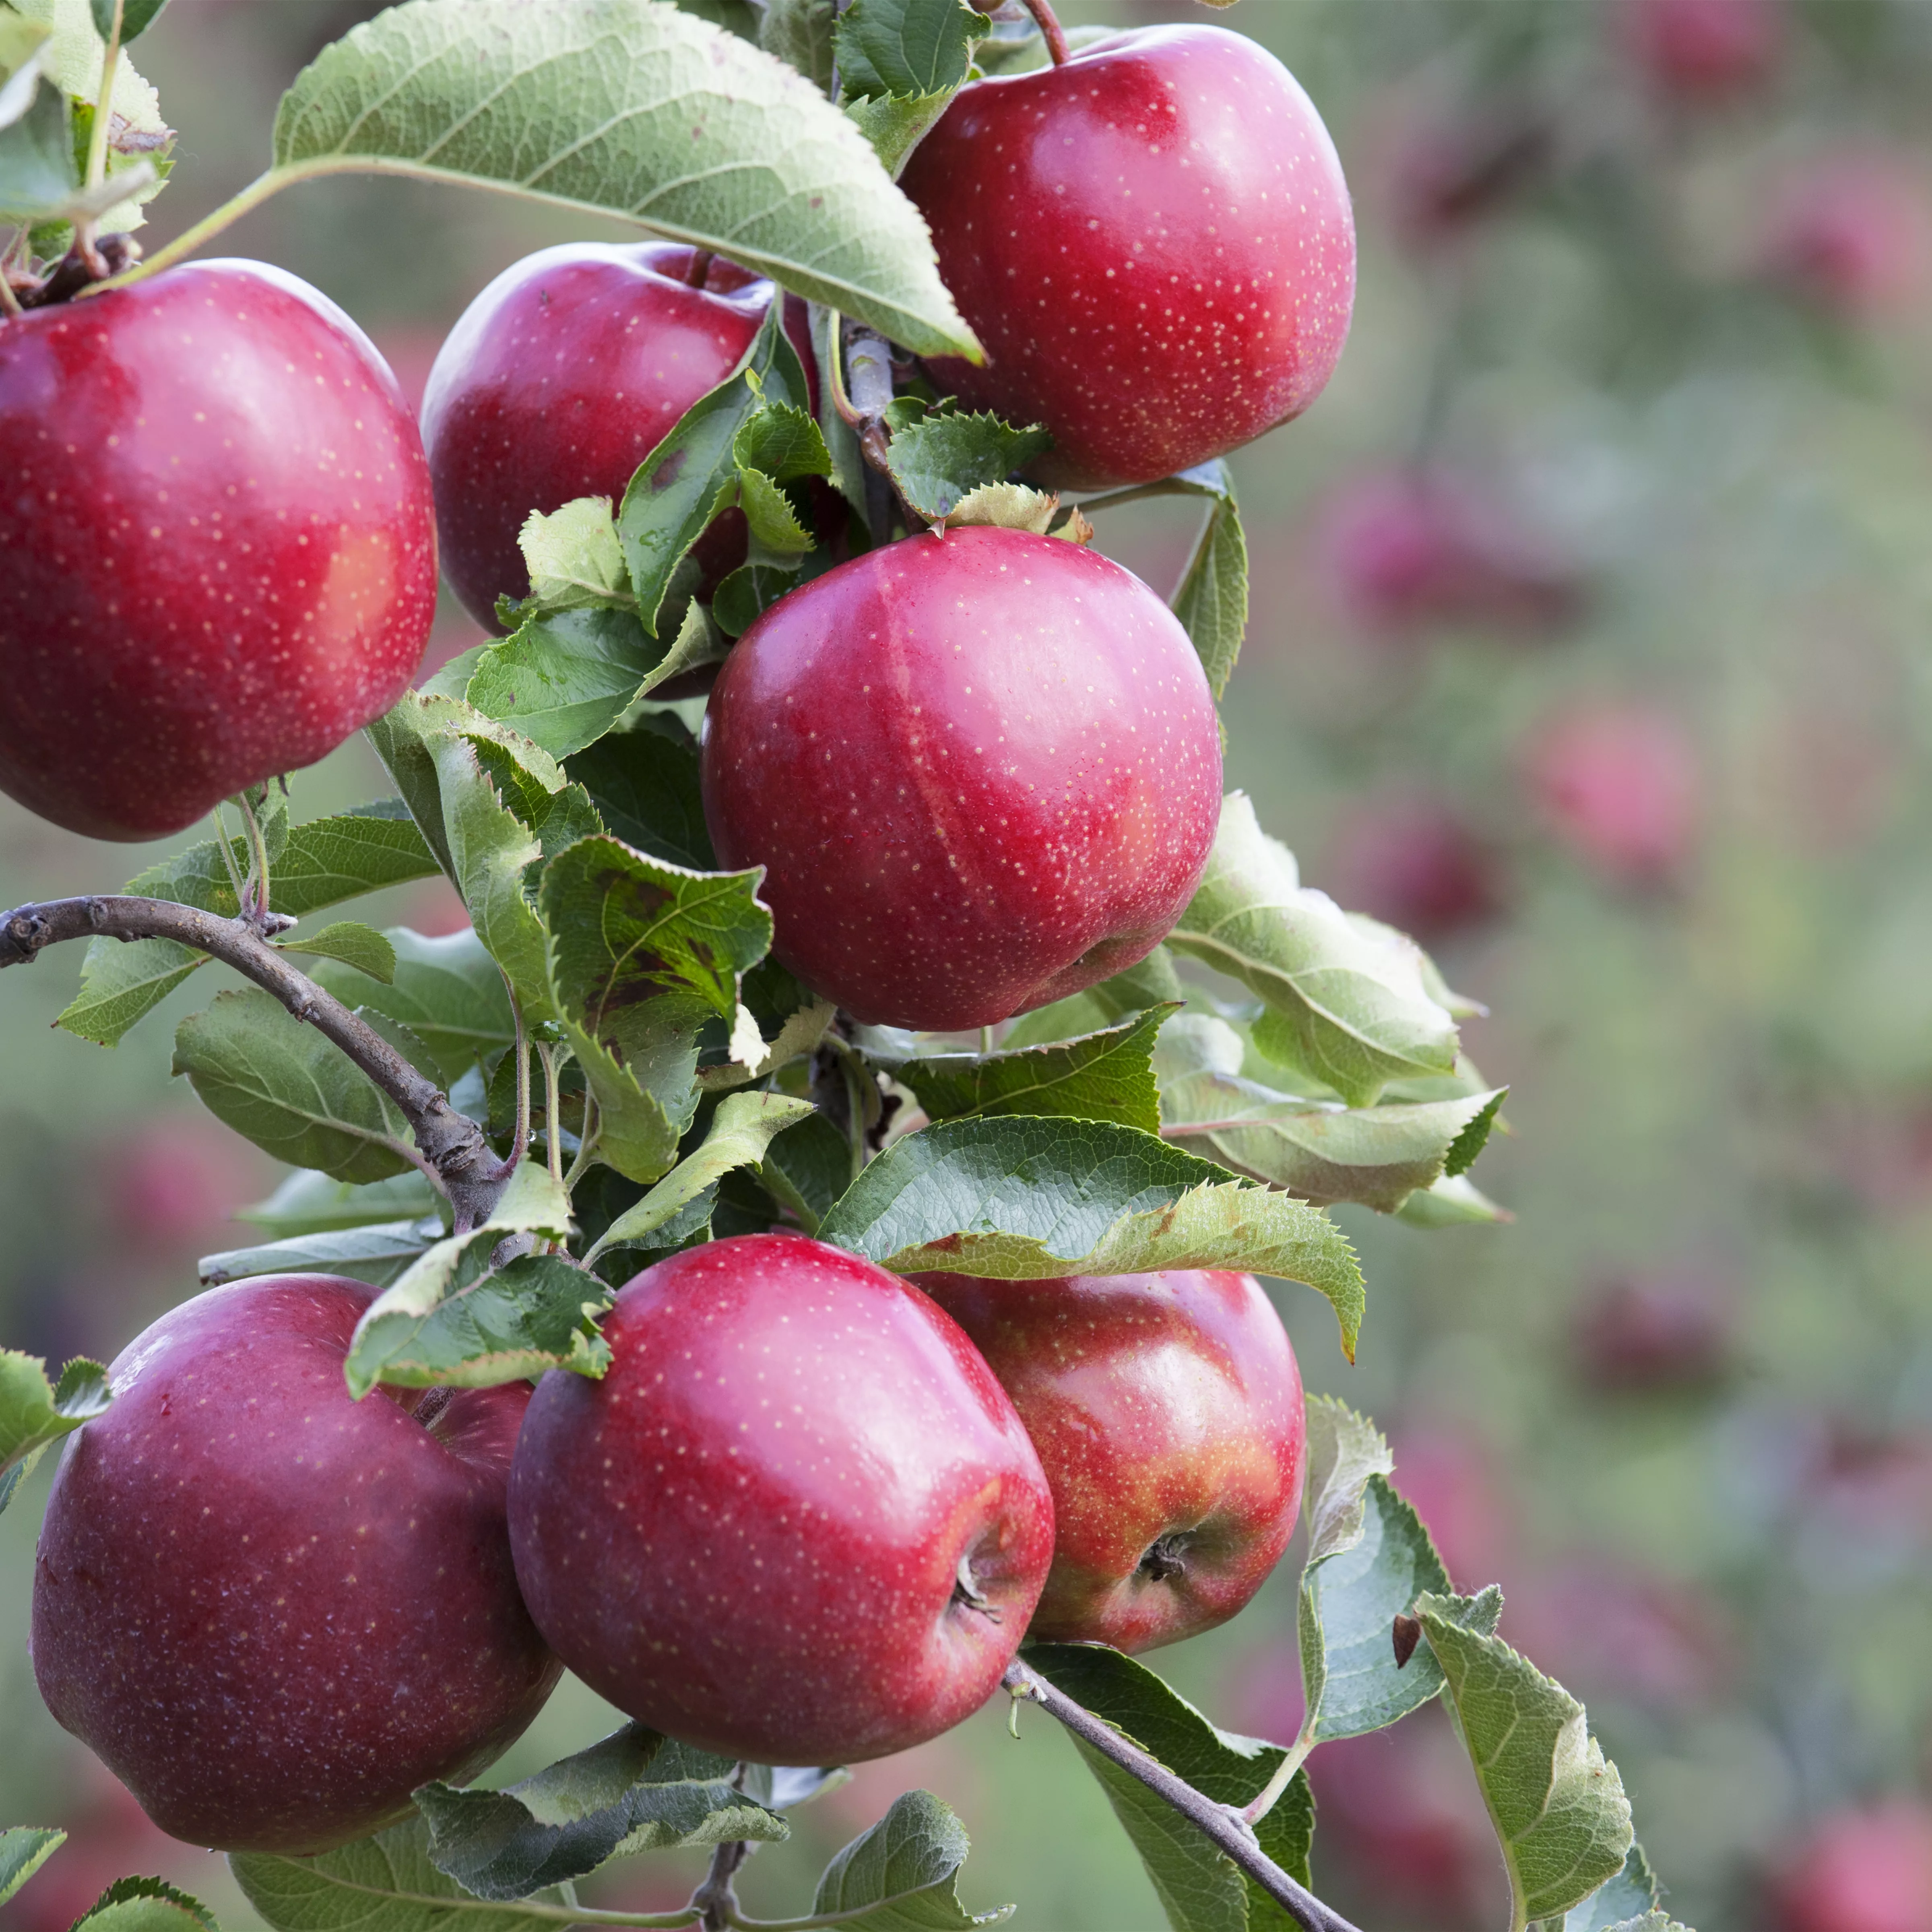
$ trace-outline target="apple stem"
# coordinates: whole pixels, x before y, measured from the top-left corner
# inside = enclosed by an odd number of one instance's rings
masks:
[[[1070,49],[1064,32],[1048,0],[1024,0],[1044,38],[1052,64],[1057,66],[1065,64],[1070,57]]]
[[[1281,1906],[1304,1932],[1360,1932],[1357,1928],[1311,1894],[1265,1853],[1237,1809],[1210,1800],[1017,1658],[1003,1675],[1002,1684],[1012,1697],[1037,1703],[1090,1748],[1118,1766],[1184,1816]]]
[[[112,22],[104,52],[100,83],[89,140],[84,180],[85,185],[90,188],[98,186],[105,177],[107,147],[112,117],[112,99],[121,50],[121,39],[124,0],[116,0]]]
[[[521,1161],[530,1138],[531,1111],[531,1088],[528,1034],[520,1005],[508,975],[500,965],[498,970],[512,1010],[516,1073],[516,1105],[511,1145],[500,1170],[506,1182]]]
[[[238,916],[246,913],[248,896],[244,876],[236,860],[231,836],[227,833],[220,805],[218,802],[211,810],[218,833],[217,843],[236,898]]]
[[[709,249],[699,248],[694,250],[686,279],[688,286],[701,290],[704,288],[710,269],[715,258],[715,251]]]
[[[102,936],[123,941],[151,938],[168,938],[221,961],[278,998],[295,1017],[314,1026],[394,1101],[412,1130],[424,1165],[451,1201],[457,1232],[466,1232],[488,1216],[508,1181],[478,1125],[452,1108],[446,1096],[372,1028],[293,966],[244,919],[226,920],[194,907],[129,895],[99,895],[28,904],[0,915],[0,968],[32,963],[46,946],[71,939]],[[266,923],[274,930],[290,923],[270,916]]]
[[[586,1085],[584,1098],[584,1116],[578,1151],[562,1183],[566,1193],[572,1192],[582,1174],[589,1166],[601,1125],[596,1101]]]
[[[252,903],[244,898],[241,915],[252,923],[258,923],[269,914],[269,865],[265,842],[257,816],[245,790],[234,796],[244,820],[251,860],[250,878],[254,885]]]
[[[544,1072],[546,1111],[546,1160],[550,1177],[560,1188],[563,1183],[560,1117],[561,1109],[560,1078],[561,1067],[558,1048],[547,1041],[538,1041],[537,1049]]]

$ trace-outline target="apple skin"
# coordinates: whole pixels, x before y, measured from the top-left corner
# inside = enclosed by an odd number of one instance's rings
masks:
[[[1094,984],[1144,958],[1178,919],[1198,883],[1219,822],[1222,769],[1215,708],[1198,657],[1182,628],[1155,593],[1114,562],[1059,538],[980,526],[908,538],[840,566],[787,596],[753,623],[724,662],[702,727],[700,760],[706,817],[722,866],[767,868],[760,893],[775,916],[775,953],[796,976],[863,1022],[936,1030],[988,1024]]]
[[[105,840],[147,840],[183,830],[227,795],[320,759],[397,700],[418,666],[434,613],[437,568],[429,478],[418,436],[386,364],[356,325],[321,293],[267,264],[218,260],[188,263],[106,294],[31,310],[0,328],[0,789],[54,824]]]
[[[1333,144],[1316,110],[1288,70],[1254,40],[1217,27],[1182,25],[1126,32],[1082,50],[1064,65],[968,85],[916,150],[900,182],[931,226],[943,278],[988,352],[984,368],[946,358],[932,365],[939,387],[1018,424],[1044,422],[1057,444],[1034,467],[1042,482],[1080,488],[1151,481],[1236,448],[1306,410],[1334,373],[1348,331],[1355,280],[1355,238],[1348,193]]]
[[[700,290],[686,282],[694,251],[686,244],[651,242],[623,245],[567,244],[536,252],[502,272],[472,301],[438,352],[428,380],[421,420],[434,484],[445,574],[468,613],[488,630],[500,632],[496,598],[527,596],[530,580],[517,538],[531,510],[549,513],[574,499],[600,495],[619,503],[637,466],[701,397],[729,377],[750,346],[773,298],[773,284],[722,258],[713,258]],[[724,512],[701,538],[696,551],[709,590],[745,560],[748,532],[742,511]],[[803,302],[785,296],[784,329],[804,364],[816,412],[816,372]]]
[[[369,1834],[408,1813],[412,1790],[432,1778],[465,1782],[496,1758],[535,1718],[560,1674],[518,1595],[505,1520],[507,1474],[529,1391],[522,1384],[476,1390],[380,1390],[358,1403],[349,1395],[342,1367],[354,1325],[376,1291],[351,1280],[309,1275],[264,1277],[208,1291],[168,1313],[124,1350],[111,1369],[112,1406],[70,1437],[53,1484],[38,1547],[32,1607],[32,1655],[39,1690],[56,1720],[93,1749],[169,1834],[224,1850],[309,1854]]]
[[[764,1234],[725,1239],[676,1254],[644,1270],[621,1290],[602,1328],[615,1360],[599,1382],[554,1371],[541,1382],[525,1421],[511,1478],[509,1521],[518,1577],[536,1623],[572,1671],[628,1714],[691,1744],[761,1762],[836,1763],[881,1756],[920,1743],[958,1723],[991,1696],[1019,1642],[1052,1560],[1053,1509],[1039,1460],[1011,1404],[964,1334],[925,1296],[868,1261],[800,1235]],[[988,1606],[974,1609],[956,1593],[963,1560]]]
[[[1056,1530],[1053,1566],[1028,1634],[1032,1641],[1103,1642],[1131,1654],[1186,1639],[1227,1621],[1246,1606],[1286,1550],[1298,1514],[1306,1457],[1304,1395],[1292,1346],[1271,1304],[1252,1276],[1228,1272],[1174,1272],[1016,1282],[927,1274],[916,1282],[964,1328],[1006,1390],[1035,1444],[1052,1490]]]

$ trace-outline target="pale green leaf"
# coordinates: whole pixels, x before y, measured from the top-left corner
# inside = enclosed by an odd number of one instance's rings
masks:
[[[514,1018],[502,974],[472,929],[430,937],[398,926],[385,933],[396,957],[393,978],[387,985],[334,964],[325,964],[314,973],[319,982],[354,1010],[380,1012],[410,1029],[428,1052],[436,1078],[448,1089],[467,1072],[508,1047],[514,1038]]]
[[[1195,483],[1212,499],[1192,555],[1172,601],[1174,610],[1195,646],[1216,700],[1223,694],[1243,642],[1247,621],[1249,598],[1247,550],[1232,483],[1226,464],[1218,460],[1174,479],[1178,482]]]
[[[1501,1845],[1511,1884],[1516,1932],[1530,1920],[1564,1914],[1622,1870],[1633,1841],[1629,1804],[1617,1772],[1588,1731],[1582,1706],[1498,1637],[1463,1626],[1452,1604],[1424,1595],[1414,1610],[1442,1670],[1456,1718]]]
[[[909,508],[932,524],[943,523],[963,500],[983,486],[1002,481],[1052,447],[1052,436],[1043,427],[1015,428],[988,412],[970,413],[947,410],[932,412],[896,432],[888,446],[887,462],[893,481]]]
[[[3,1509],[20,1480],[48,1445],[106,1410],[110,1399],[105,1370],[98,1363],[78,1356],[68,1362],[57,1382],[50,1382],[43,1359],[10,1350],[0,1350],[0,1509]],[[10,1835],[0,1841],[0,1856],[25,1857],[31,1854]],[[4,1876],[4,1863],[0,1863],[0,1877]]]
[[[107,1887],[94,1905],[74,1922],[74,1932],[85,1926],[92,1932],[217,1932],[216,1923],[210,1911],[198,1900],[157,1877],[131,1876],[116,1880]]]
[[[1619,1873],[1560,1918],[1544,1922],[1542,1932],[1662,1932],[1668,1922],[1668,1915],[1657,1911],[1654,1927],[1649,1919],[1658,1904],[1659,1887],[1641,1846],[1633,1844]]]
[[[397,962],[394,946],[386,937],[361,922],[340,920],[307,934],[297,933],[278,942],[278,950],[325,958],[348,965],[383,984],[393,981]]]
[[[1286,1066],[1306,1069],[1355,1107],[1371,1105],[1388,1080],[1419,1073],[1450,1073],[1455,1067],[1457,1040],[1454,1019],[1424,990],[1418,948],[1392,932],[1386,942],[1359,929],[1326,895],[1301,887],[1292,854],[1261,830],[1248,797],[1238,790],[1225,800],[1219,832],[1202,884],[1166,943],[1242,982],[1271,1010],[1255,1025],[1256,1044]]]
[[[1428,1188],[1410,1194],[1396,1212],[1397,1218],[1412,1226],[1425,1228],[1505,1222],[1515,1217],[1485,1196],[1465,1177],[1444,1177]]]
[[[604,736],[638,696],[666,654],[665,646],[649,635],[632,609],[585,608],[526,616],[513,634],[487,648],[476,662],[466,691],[466,700],[485,716],[514,728],[556,759],[565,758]]]
[[[56,1024],[82,1038],[110,1048],[206,962],[208,956],[176,940],[152,938],[125,942],[99,936],[92,938],[82,958],[80,992],[56,1018]]]
[[[440,1217],[430,1214],[385,1222],[288,1236],[252,1247],[222,1252],[201,1258],[197,1276],[203,1286],[217,1286],[242,1279],[274,1274],[313,1272],[344,1276],[384,1288],[394,1282],[443,1232]]]
[[[635,608],[610,497],[592,497],[572,500],[550,514],[532,509],[520,532],[519,544],[530,580],[531,596],[547,614],[575,608]]]
[[[328,47],[285,94],[276,117],[275,167],[296,177],[369,166],[496,187],[578,208],[626,216],[672,238],[715,250],[805,296],[861,318],[918,354],[976,354],[977,345],[940,280],[926,226],[845,117],[796,74],[743,41],[655,0],[407,0]]]
[[[814,1918],[841,1914],[840,1923],[856,1932],[969,1932],[971,1928],[1001,1922],[1012,1913],[1011,1905],[979,1915],[968,1912],[957,1898],[958,1876],[970,1846],[964,1827],[949,1808],[928,1792],[916,1790],[896,1798],[884,1819],[835,1855],[820,1880],[812,1907]]]
[[[67,1834],[58,1828],[16,1826],[0,1830],[0,1904],[10,1898],[66,1840]],[[6,1357],[0,1356],[0,1378],[4,1378]],[[0,1507],[4,1507],[4,1495],[0,1495]]]

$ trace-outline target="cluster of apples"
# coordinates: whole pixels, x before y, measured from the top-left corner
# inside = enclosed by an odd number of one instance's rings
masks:
[[[836,1763],[897,1751],[950,1728],[991,1696],[1024,1636],[1144,1649],[1208,1629],[1242,1608],[1281,1556],[1297,1518],[1306,1443],[1302,1389],[1291,1343],[1251,1276],[1204,1273],[1018,1282],[928,1276],[916,1286],[844,1251],[792,1234],[708,1243],[649,1267],[620,1292],[603,1328],[614,1360],[601,1382],[553,1370],[539,1384],[348,1393],[342,1365],[370,1288],[339,1277],[274,1276],[211,1290],[161,1318],[112,1365],[113,1406],[74,1436],[58,1471],[38,1549],[32,1631],[36,1679],[50,1712],[104,1759],[165,1832],[218,1848],[310,1853],[374,1832],[404,1814],[424,1782],[473,1778],[526,1728],[567,1666],[627,1714],[692,1744],[756,1762]]]

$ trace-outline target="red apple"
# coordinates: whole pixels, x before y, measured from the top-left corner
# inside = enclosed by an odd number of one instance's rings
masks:
[[[1932,1816],[1919,1804],[1899,1798],[1866,1810],[1840,1811],[1821,1820],[1792,1858],[1777,1890],[1780,1932],[1926,1932],[1932,1925]]]
[[[933,364],[934,380],[972,406],[1052,430],[1056,446],[1036,467],[1042,481],[1077,488],[1153,480],[1236,448],[1306,410],[1330,380],[1347,336],[1354,294],[1356,243],[1347,188],[1328,130],[1292,74],[1253,40],[1214,26],[1177,25],[1126,32],[1083,49],[1064,65],[969,84],[915,152],[901,183],[931,225],[944,278],[988,352],[986,368],[944,359]]]
[[[351,320],[315,290],[264,263],[210,260],[187,264],[120,290],[0,321],[0,788],[55,824],[104,839],[148,840],[183,829],[229,794],[319,759],[396,700],[419,663],[434,610],[436,572],[432,503],[421,443],[386,364]]]
[[[780,600],[748,630],[725,662],[704,720],[701,754],[705,816],[722,865],[764,867],[777,956],[801,980],[863,1022],[940,1030],[988,1024],[1097,982],[1143,958],[1172,926],[1197,886],[1218,824],[1222,772],[1214,706],[1198,660],[1180,625],[1152,591],[1115,562],[1061,539],[985,526],[910,538],[837,567]]]
[[[1227,1621],[1246,1604],[1283,1555],[1297,1521],[1305,1460],[1306,1426],[1302,1386],[1291,1343],[1268,1297],[1252,1276],[1232,1272],[1179,1272],[1016,1282],[927,1275],[918,1284],[961,1324],[1008,1393],[1038,1452],[1052,1491],[1055,1534],[1053,1565],[1028,1635],[1041,1641],[1103,1642],[1130,1653],[1184,1640]]]
[[[773,298],[772,284],[721,258],[711,259],[697,286],[689,282],[695,251],[682,244],[652,242],[628,245],[563,244],[533,254],[500,274],[472,301],[444,344],[430,373],[422,412],[446,575],[471,616],[496,632],[496,598],[527,596],[530,582],[517,538],[529,514],[591,495],[620,501],[635,469],[694,403],[729,376],[749,346]],[[742,511],[726,511],[700,540],[698,554],[710,586],[745,560],[747,532]],[[815,370],[802,302],[788,296],[784,326],[815,391]]]
[[[1342,904],[1396,926],[1429,944],[1492,919],[1503,904],[1503,886],[1496,856],[1445,800],[1406,787],[1364,801],[1351,812],[1338,830],[1322,883]]]
[[[165,1316],[122,1352],[111,1369],[113,1405],[70,1438],[54,1482],[39,1544],[32,1615],[33,1661],[40,1691],[56,1719],[93,1749],[172,1836],[226,1850],[310,1853],[368,1834],[407,1813],[411,1790],[430,1779],[467,1780],[494,1760],[534,1718],[560,1675],[516,1592],[504,1514],[508,1468],[529,1388],[383,1390],[358,1403],[348,1394],[342,1368],[353,1328],[375,1291],[353,1280],[305,1275],[260,1278],[207,1292]]]
[[[1627,50],[1646,75],[1660,90],[1688,100],[1708,100],[1736,94],[1762,82],[1775,67],[1783,46],[1784,21],[1780,0],[1623,0],[1619,22]]]
[[[1846,150],[1816,158],[1772,196],[1761,254],[1765,274],[1826,312],[1848,322],[1862,322],[1909,306],[1924,293],[1932,250],[1932,225],[1916,164],[1880,150]]]
[[[1722,1373],[1730,1354],[1734,1321],[1727,1300],[1718,1284],[1706,1275],[1693,1274],[1611,1280],[1595,1291],[1579,1310],[1572,1332],[1577,1366],[1585,1379],[1599,1388],[1622,1392],[1644,1393],[1706,1386]]]
[[[680,1252],[643,1271],[622,1290],[602,1328],[615,1359],[601,1382],[553,1372],[532,1400],[511,1475],[510,1522],[518,1577],[536,1622],[570,1669],[631,1716],[694,1744],[760,1762],[833,1764],[904,1750],[954,1725],[992,1695],[1024,1630],[1052,1559],[1053,1510],[1039,1460],[1000,1385],[958,1327],[910,1286],[867,1261],[799,1235],[728,1238]]]
[[[1683,727],[1668,712],[1644,702],[1582,706],[1546,723],[1529,752],[1529,774],[1532,788],[1558,835],[1600,870],[1628,884],[1653,884],[1667,879],[1687,861],[1696,838],[1700,817],[1696,754]]]

